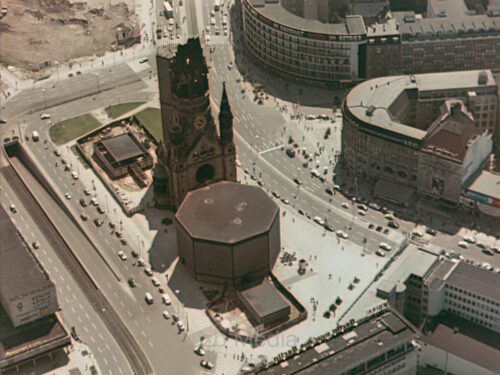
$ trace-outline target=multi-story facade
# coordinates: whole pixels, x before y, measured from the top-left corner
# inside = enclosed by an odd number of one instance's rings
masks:
[[[491,71],[466,71],[460,72],[387,77],[374,79],[359,84],[349,92],[342,107],[344,122],[342,132],[343,164],[357,175],[376,182],[382,180],[396,183],[437,198],[458,202],[461,191],[456,189],[447,191],[438,182],[436,187],[432,179],[443,181],[452,180],[462,185],[482,164],[491,151],[492,145],[491,137],[495,129],[498,97],[496,84]],[[452,102],[457,105],[460,110],[456,111],[451,109]]]
[[[219,131],[217,131],[216,124],[211,111],[208,77],[208,70],[199,39],[190,39],[186,44],[178,47],[177,51],[161,50],[157,56],[161,108],[164,139],[158,148],[158,162],[154,170],[154,184],[155,202],[158,207],[177,209],[188,192],[211,183],[223,180],[236,181],[235,147],[233,137],[233,119],[225,86],[223,90],[219,115]]]
[[[323,23],[317,20],[302,18],[288,11],[278,2],[255,0],[242,0],[243,23],[245,36],[245,45],[248,52],[258,63],[280,75],[293,77],[295,79],[320,84],[326,84],[335,82],[357,80],[359,76],[360,56],[363,52],[360,48],[366,41],[366,29],[361,16],[347,16],[344,23]]]
[[[369,17],[364,20],[361,15],[345,15],[345,19],[333,16],[353,7],[345,2],[290,0],[280,2],[273,0],[241,0],[246,51],[263,66],[285,77],[314,84],[329,85],[346,84],[367,78],[397,74],[412,74],[479,69],[500,70],[500,31],[499,12],[487,12],[483,14],[471,14],[462,0],[429,1],[428,17],[424,18],[413,11],[395,12],[385,22],[372,24]],[[424,13],[427,3],[413,4]],[[372,2],[361,2],[370,8],[374,6]],[[397,11],[397,4],[391,4],[392,9]]]
[[[500,332],[500,294],[497,286],[500,281],[500,275],[465,262],[456,263],[446,260],[442,260],[435,266],[423,280],[423,286],[425,293],[428,297],[428,301],[421,306],[428,316],[436,316],[443,310],[496,332]]]

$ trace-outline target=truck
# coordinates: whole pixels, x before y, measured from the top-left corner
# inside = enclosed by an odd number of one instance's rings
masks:
[[[171,4],[167,1],[165,1],[163,5],[164,5],[164,16],[168,19],[174,18],[173,17],[173,9]]]
[[[32,138],[34,142],[37,142],[39,139],[39,134],[36,130],[32,132]]]

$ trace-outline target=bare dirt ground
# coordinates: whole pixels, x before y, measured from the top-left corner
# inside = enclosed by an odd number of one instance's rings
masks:
[[[111,49],[112,42],[116,41],[116,28],[122,25],[131,25],[135,22],[134,7],[134,0],[113,1],[109,0],[90,0],[81,2],[64,0],[2,0],[1,6],[7,6],[8,14],[0,20],[0,63],[7,65],[13,65],[26,70],[38,70],[45,60],[50,64],[62,63],[78,57],[102,54],[106,51]]]

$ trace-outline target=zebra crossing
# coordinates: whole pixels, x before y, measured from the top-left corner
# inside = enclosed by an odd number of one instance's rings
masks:
[[[206,35],[205,38],[205,43],[208,45],[221,45],[228,44],[229,42],[229,36],[227,35],[209,35],[211,36]],[[160,46],[174,45],[183,44],[185,43],[185,39],[184,37],[171,39],[168,37],[164,37],[157,41],[157,45]]]
[[[228,44],[229,42],[229,35],[206,35],[205,38],[206,44],[209,45],[219,45]]]

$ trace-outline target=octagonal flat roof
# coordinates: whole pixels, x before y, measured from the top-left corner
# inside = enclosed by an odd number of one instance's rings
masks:
[[[176,219],[193,238],[210,241],[234,244],[260,234],[269,230],[279,212],[279,208],[271,198],[259,187],[224,181],[223,181],[189,192],[176,213]]]

